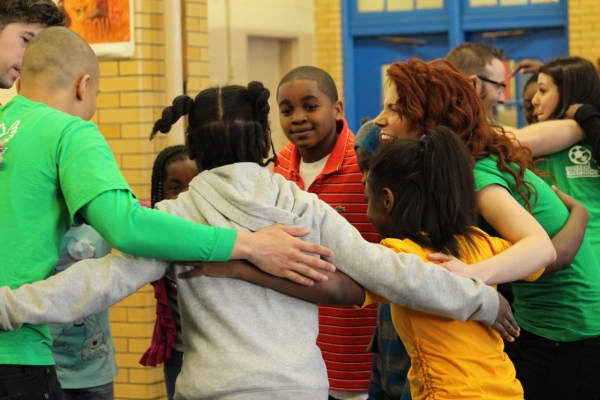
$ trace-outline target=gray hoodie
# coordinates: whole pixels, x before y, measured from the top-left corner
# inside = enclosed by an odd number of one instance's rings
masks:
[[[318,331],[317,305],[236,279],[202,277],[177,281],[184,342],[184,364],[176,386],[176,399],[278,399],[310,400],[327,398],[328,384],[325,366],[316,342]],[[178,199],[159,203],[158,209],[201,223],[255,231],[275,223],[312,228],[305,240],[329,247],[335,254],[330,261],[363,286],[399,305],[460,320],[471,319],[492,323],[497,315],[498,301],[496,292],[481,281],[461,278],[409,254],[397,254],[382,246],[369,243],[337,212],[314,195],[301,190],[293,183],[255,163],[239,163],[203,172],[192,181],[188,192],[180,195]],[[115,254],[99,260],[86,260],[49,279],[11,291],[6,287],[0,288],[0,328],[15,329],[23,323],[64,323],[98,311],[121,300],[149,282],[161,277],[168,266],[165,262]],[[176,273],[184,272],[185,267],[176,266]]]

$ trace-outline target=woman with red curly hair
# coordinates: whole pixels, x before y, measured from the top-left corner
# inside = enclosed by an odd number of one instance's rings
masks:
[[[522,328],[522,333],[511,350],[515,350],[512,358],[528,399],[575,398],[572,389],[581,383],[578,373],[587,360],[556,352],[560,346],[593,335],[600,335],[600,318],[591,318],[593,311],[600,309],[600,270],[590,245],[583,237],[587,216],[585,209],[568,199],[569,210],[547,184],[537,176],[530,151],[505,135],[496,133],[499,127],[491,126],[486,117],[484,107],[474,87],[448,61],[436,60],[429,63],[414,59],[405,62],[397,62],[388,67],[389,86],[382,113],[374,120],[381,129],[380,138],[382,143],[401,137],[419,137],[437,125],[447,126],[458,135],[468,148],[474,168],[480,226],[486,232],[506,239],[513,243],[512,247],[472,268],[453,258],[443,264],[453,272],[468,277],[479,277],[489,284],[513,281],[515,318]],[[428,372],[410,384],[414,397],[435,389],[435,376]],[[526,282],[519,279],[545,267],[545,272],[536,282]],[[586,301],[582,308],[568,307],[568,298],[582,296]],[[547,362],[547,356],[557,355],[559,362]],[[531,344],[531,337],[543,339]],[[440,255],[435,259],[443,261],[447,259]]]

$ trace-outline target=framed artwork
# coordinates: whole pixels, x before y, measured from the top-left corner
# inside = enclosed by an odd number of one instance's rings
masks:
[[[133,23],[133,0],[58,0],[57,4],[67,15],[66,26],[76,32],[90,44],[98,56],[129,57],[133,56],[134,52]]]

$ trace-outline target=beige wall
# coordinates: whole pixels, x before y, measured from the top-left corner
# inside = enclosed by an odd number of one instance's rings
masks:
[[[600,2],[596,0],[568,0],[569,23],[570,55],[580,56],[590,60],[597,66],[600,55]]]
[[[341,0],[315,0],[316,6],[316,46],[317,66],[329,72],[335,81],[340,99],[344,99],[343,86],[343,66],[341,8]]]

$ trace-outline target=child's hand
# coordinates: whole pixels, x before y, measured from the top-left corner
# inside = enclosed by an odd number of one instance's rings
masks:
[[[330,258],[334,253],[326,247],[303,241],[296,238],[307,235],[310,230],[308,229],[278,225],[274,225],[252,233],[239,230],[237,241],[230,259],[246,259],[265,272],[280,277],[286,278],[302,285],[311,286],[317,281],[327,281],[327,276],[314,270],[319,269],[334,272],[335,268],[331,263],[305,253],[311,253]]]
[[[474,272],[473,268],[453,256],[438,252],[436,253],[428,254],[427,257],[430,261],[437,262],[443,267],[451,272],[455,274],[466,278],[470,278],[474,276]]]
[[[240,260],[234,260],[226,262],[191,262],[183,263],[179,262],[176,264],[190,266],[194,269],[179,274],[178,277],[182,279],[187,279],[204,276],[227,278],[238,278],[238,273],[240,268],[244,268],[246,263]]]
[[[584,206],[572,197],[559,190],[555,185],[550,186],[564,204],[569,211],[570,212],[572,212],[574,208],[579,207],[579,206],[583,207]]]
[[[520,334],[520,328],[514,318],[510,305],[506,299],[499,293],[497,293],[499,298],[499,310],[495,322],[490,326],[494,329],[500,334],[502,338],[510,342],[513,342],[515,337],[518,337]]]
[[[518,72],[525,73],[535,73],[539,72],[539,71],[542,66],[544,64],[536,60],[528,59],[524,59],[519,62],[511,69],[510,73],[510,77],[515,76]]]
[[[583,104],[573,104],[569,106],[569,107],[565,112],[564,118],[569,119],[574,119],[575,114],[577,111]]]

